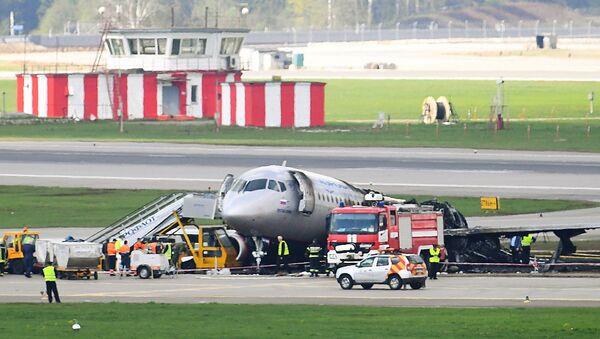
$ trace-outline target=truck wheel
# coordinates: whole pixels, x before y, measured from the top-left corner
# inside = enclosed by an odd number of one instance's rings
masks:
[[[390,276],[388,280],[388,282],[390,289],[395,290],[399,290],[402,286],[402,281],[400,277],[398,275],[394,274],[395,275]]]
[[[342,289],[348,290],[353,288],[354,283],[351,277],[347,274],[343,274],[339,279],[338,281]]]
[[[98,273],[96,270],[93,274],[94,280],[98,280]]]
[[[152,274],[152,270],[149,267],[145,266],[139,266],[137,269],[137,273],[140,278],[142,279],[146,279],[150,278]]]
[[[422,283],[424,282],[416,281],[414,282],[410,282],[409,284],[411,288],[416,290],[422,288],[424,284]]]
[[[162,275],[162,273],[158,272],[153,272],[153,278],[157,279],[161,277]]]
[[[363,289],[368,290],[372,288],[373,286],[373,284],[361,284],[361,286]]]
[[[20,275],[24,273],[25,269],[24,260],[22,259],[14,259],[10,264],[10,273],[13,274],[18,274]]]

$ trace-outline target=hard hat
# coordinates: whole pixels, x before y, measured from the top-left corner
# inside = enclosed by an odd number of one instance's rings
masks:
[[[81,326],[77,323],[76,323],[72,325],[72,329],[76,331],[79,330],[80,330]]]

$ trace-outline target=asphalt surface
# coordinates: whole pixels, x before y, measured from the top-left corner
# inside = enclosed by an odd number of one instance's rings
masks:
[[[251,168],[264,165],[279,164],[286,160],[288,166],[309,170],[339,178],[363,187],[370,186],[388,193],[442,195],[522,197],[535,198],[554,198],[600,200],[600,154],[451,149],[401,148],[263,147],[193,145],[150,143],[66,142],[0,142],[0,178],[3,184],[112,188],[151,188],[197,190],[216,189],[227,173],[238,175]]]
[[[98,281],[91,280],[71,281],[62,280],[57,283],[62,302],[133,302],[202,303],[215,302],[222,303],[281,304],[317,304],[340,305],[392,306],[509,307],[600,307],[600,286],[597,278],[532,277],[528,274],[521,277],[490,277],[444,276],[435,281],[428,281],[425,289],[392,291],[385,285],[377,285],[368,291],[356,286],[353,290],[342,290],[333,278],[250,276],[226,276],[180,275],[175,278],[144,280],[134,277],[110,277],[103,274]],[[20,276],[0,276],[0,302],[48,302],[39,295],[44,283],[40,275],[30,279]],[[531,303],[523,303],[527,295]]]

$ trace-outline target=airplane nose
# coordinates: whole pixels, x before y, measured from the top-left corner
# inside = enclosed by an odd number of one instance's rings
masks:
[[[232,201],[225,201],[223,205],[222,216],[223,219],[228,226],[241,232],[240,228],[254,221],[253,215],[251,215],[251,210],[249,210],[247,204],[239,199],[235,199]]]

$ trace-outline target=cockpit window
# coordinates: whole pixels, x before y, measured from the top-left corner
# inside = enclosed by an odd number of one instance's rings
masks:
[[[277,182],[278,181],[273,180],[269,180],[268,185],[268,189],[275,191],[279,191],[279,186]]]
[[[286,187],[284,183],[283,182],[279,182],[280,187],[282,192],[285,192],[286,191]]]
[[[267,180],[268,179],[257,179],[248,182],[244,190],[246,192],[252,191],[261,190],[266,188]]]
[[[244,187],[246,183],[246,180],[240,179],[236,179],[232,185],[233,186],[229,189],[233,192],[237,192],[241,191]]]

